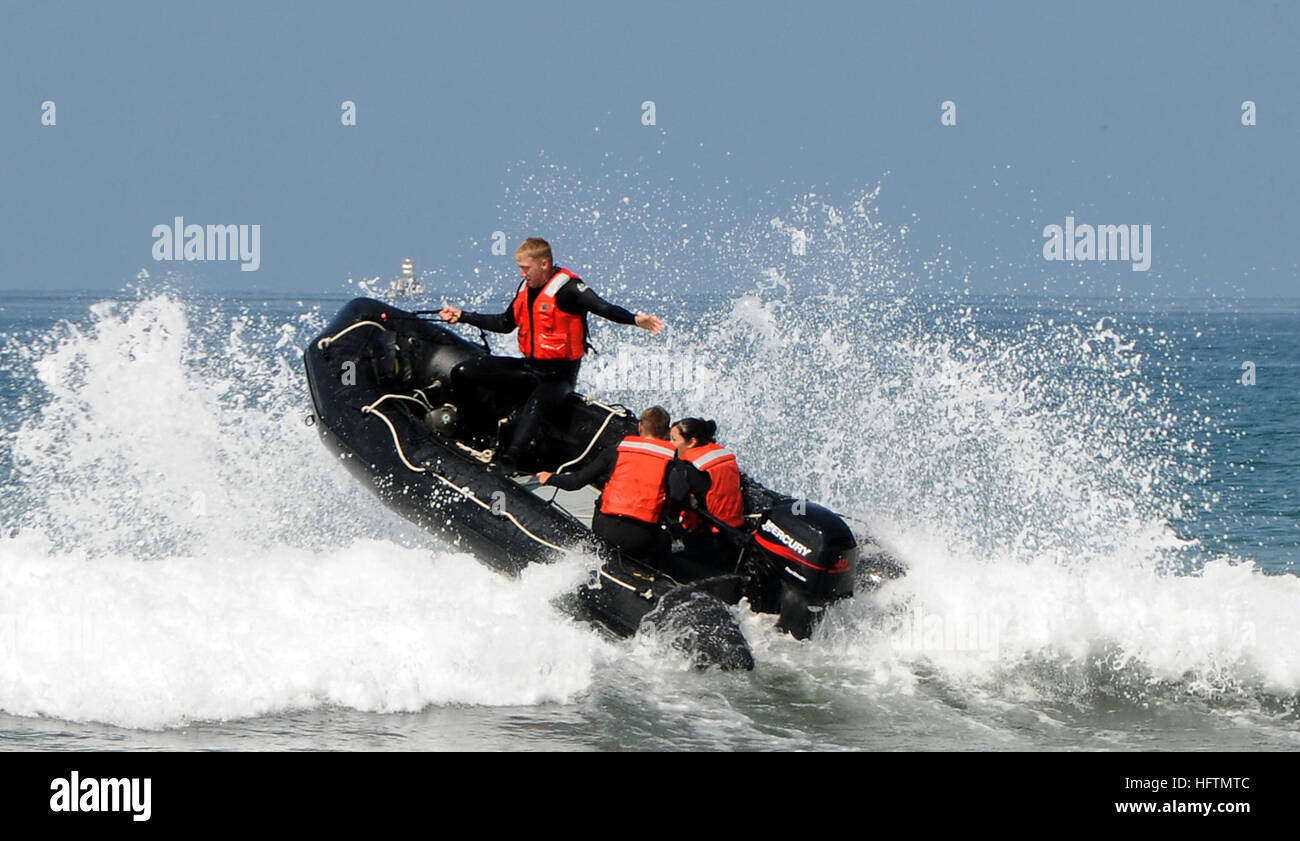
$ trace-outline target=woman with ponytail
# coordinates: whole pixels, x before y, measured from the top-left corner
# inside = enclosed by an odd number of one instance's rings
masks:
[[[696,418],[686,418],[675,423],[670,430],[670,440],[677,449],[679,458],[691,464],[709,476],[711,483],[706,499],[706,506],[709,514],[734,528],[739,528],[744,522],[744,508],[738,464],[735,455],[715,441],[717,426],[715,421]],[[730,554],[730,543],[718,528],[694,512],[687,511],[682,514],[682,525],[693,539],[686,541],[711,555]]]

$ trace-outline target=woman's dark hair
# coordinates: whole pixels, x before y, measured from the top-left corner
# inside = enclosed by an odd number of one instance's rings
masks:
[[[716,422],[712,420],[702,420],[698,418],[684,418],[674,424],[679,430],[684,439],[697,441],[701,445],[714,442],[717,426]]]

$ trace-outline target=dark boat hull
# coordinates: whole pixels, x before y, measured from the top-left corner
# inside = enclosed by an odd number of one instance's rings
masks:
[[[503,433],[501,422],[515,396],[503,395],[504,406],[461,406],[455,427],[438,423],[440,406],[453,397],[447,386],[450,372],[459,363],[488,353],[442,326],[369,298],[350,301],[303,355],[319,435],[358,479],[397,513],[505,573],[516,574],[530,564],[552,562],[572,550],[596,557],[600,565],[592,582],[569,601],[575,610],[623,636],[650,629],[687,653],[699,664],[752,669],[752,654],[725,604],[747,596],[755,609],[781,613],[783,627],[806,637],[815,607],[852,593],[857,542],[838,516],[808,503],[810,513],[799,510],[800,504],[745,477],[743,490],[754,533],[738,536],[735,558],[678,559],[675,576],[633,559],[593,535],[587,522],[485,463]],[[533,470],[577,469],[636,430],[636,418],[629,410],[573,394],[545,418],[541,444],[522,467]]]

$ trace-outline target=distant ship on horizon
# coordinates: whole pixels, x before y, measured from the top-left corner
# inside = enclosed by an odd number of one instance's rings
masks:
[[[398,276],[390,282],[390,291],[395,296],[412,296],[424,293],[424,287],[416,276],[413,258],[403,258]]]

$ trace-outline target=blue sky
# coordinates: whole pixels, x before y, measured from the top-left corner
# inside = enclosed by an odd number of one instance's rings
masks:
[[[1297,295],[1296,219],[1300,7],[1286,3],[801,3],[295,4],[63,4],[7,2],[0,42],[0,184],[4,258],[0,289],[119,288],[141,270],[178,272],[207,289],[340,292],[347,276],[392,275],[403,255],[452,274],[499,265],[502,282],[514,267],[488,251],[492,231],[504,230],[511,244],[536,233],[556,241],[562,262],[583,262],[561,246],[582,236],[558,221],[554,230],[524,230],[524,219],[546,218],[519,189],[541,178],[672,191],[683,209],[723,203],[735,218],[759,220],[808,191],[844,206],[880,182],[877,219],[909,228],[907,250],[919,260],[943,255],[974,292],[1017,292],[1059,289],[1165,295]],[[1056,264],[1042,259],[1043,228],[1071,214],[1081,223],[1152,225],[1152,270],[1133,273],[1126,263]],[[180,215],[194,224],[260,224],[262,261],[257,272],[241,272],[235,262],[154,263],[152,229]],[[1241,125],[1242,101],[1256,102],[1257,125]],[[357,126],[342,126],[340,104],[356,103]],[[939,124],[944,100],[956,103],[957,125]],[[56,103],[56,125],[41,125],[44,101]],[[642,102],[655,102],[655,126],[642,125]]]

